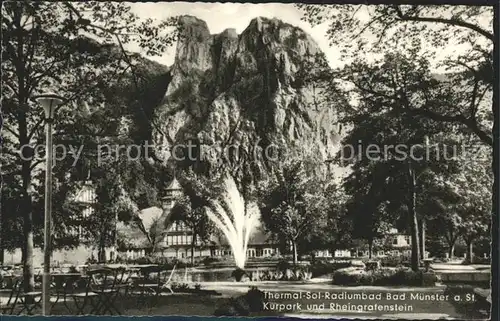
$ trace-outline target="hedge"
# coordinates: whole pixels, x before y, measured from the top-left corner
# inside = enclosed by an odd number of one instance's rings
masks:
[[[333,284],[338,285],[343,285],[358,286],[362,285],[385,286],[405,285],[408,286],[434,286],[437,280],[437,276],[433,273],[427,273],[420,271],[415,272],[410,270],[403,269],[395,270],[381,269],[370,272],[363,272],[358,274],[348,273],[344,271],[338,271],[333,274]]]

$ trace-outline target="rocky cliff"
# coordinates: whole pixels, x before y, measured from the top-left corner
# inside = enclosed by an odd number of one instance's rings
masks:
[[[169,68],[168,84],[162,103],[155,108],[152,116],[156,125],[151,134],[158,152],[163,151],[163,158],[169,157],[172,147],[192,142],[201,149],[201,161],[196,164],[209,171],[222,163],[231,164],[233,169],[241,174],[243,167],[255,174],[267,173],[275,161],[281,162],[294,155],[307,154],[324,159],[335,152],[338,139],[335,107],[319,103],[317,85],[306,76],[315,73],[316,66],[325,65],[324,61],[317,63],[319,59],[324,59],[315,41],[303,30],[276,19],[255,18],[240,35],[233,29],[228,29],[219,34],[211,34],[205,22],[191,16],[185,16],[180,19],[181,26],[174,65]],[[240,165],[245,158],[247,167]],[[183,148],[176,147],[176,152]]]

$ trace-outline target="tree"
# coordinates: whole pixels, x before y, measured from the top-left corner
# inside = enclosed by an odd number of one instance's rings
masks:
[[[476,146],[470,146],[457,155],[458,171],[450,172],[444,172],[428,184],[427,188],[429,192],[427,197],[434,200],[435,206],[429,210],[435,213],[430,218],[430,233],[443,238],[448,247],[449,257],[453,257],[455,244],[460,237],[464,240],[468,248],[467,259],[470,260],[472,256],[472,243],[481,236],[487,233],[491,208],[488,201],[491,192],[489,189],[492,179],[488,166],[491,156],[483,144]]]
[[[459,196],[455,193],[454,189],[450,187],[450,179],[444,180],[439,178],[434,180],[433,192],[428,193],[424,196],[428,199],[436,200],[437,206],[434,207],[434,215],[428,218],[428,225],[429,237],[438,241],[442,240],[447,249],[446,249],[449,258],[453,258],[454,254],[455,245],[460,235],[458,230],[462,220],[459,214],[453,209],[453,204],[459,201]]]
[[[12,251],[22,246],[22,214],[20,205],[22,200],[21,187],[15,179],[12,177],[2,177],[2,184],[3,186],[1,196],[1,206],[0,210],[2,214],[1,219],[0,242],[2,242],[0,253],[1,257],[0,264],[3,264],[4,256],[4,251]]]
[[[135,205],[124,195],[118,205],[117,210],[121,210],[118,215],[119,225],[118,223],[116,241],[119,248],[126,249],[134,248],[145,249],[147,254],[156,255],[168,232],[173,222],[170,218],[171,213],[167,213],[158,208],[150,208],[143,211],[138,211],[136,207],[129,205]]]
[[[277,179],[261,191],[261,203],[260,207],[262,215],[262,220],[267,230],[274,234],[279,240],[292,247],[293,263],[296,264],[298,255],[298,242],[305,235],[312,233],[323,221],[322,217],[324,214],[321,194],[318,194],[316,185],[313,178],[306,176],[303,162],[299,161],[284,165],[282,172],[277,175]]]
[[[32,186],[42,183],[34,179],[36,173],[43,170],[38,166],[43,160],[34,160],[28,157],[19,158],[18,148],[37,145],[44,142],[43,127],[44,119],[42,110],[32,99],[48,90],[56,92],[63,100],[56,117],[56,138],[58,126],[76,124],[82,119],[74,116],[75,103],[80,100],[85,100],[97,107],[102,101],[99,90],[118,80],[130,67],[130,60],[123,46],[128,43],[137,42],[148,54],[161,53],[172,41],[171,34],[165,28],[171,22],[140,21],[138,17],[131,12],[127,4],[118,3],[28,2],[8,2],[2,6],[2,100],[5,133],[3,154],[10,155],[2,158],[6,175],[13,175],[20,180],[22,200],[20,204],[23,217],[23,230],[24,240],[22,248],[26,291],[31,291],[33,287],[33,253],[34,219]],[[24,149],[28,156],[32,150]]]
[[[143,221],[139,218],[135,218],[134,222],[135,224],[147,238],[149,245],[149,252],[154,255],[158,250],[158,246],[164,241],[166,235],[171,224],[170,220],[165,220],[164,216],[158,216],[153,219],[150,226],[145,226]]]
[[[436,179],[443,181],[453,180],[453,176],[463,170],[463,164],[469,162],[475,158],[468,149],[472,147],[484,150],[485,145],[474,135],[469,134],[461,128],[450,124],[446,127],[434,120],[430,120],[424,117],[417,118],[411,117],[411,108],[428,108],[423,106],[427,104],[431,106],[448,97],[447,92],[443,93],[436,84],[426,68],[425,58],[419,61],[415,58],[410,62],[408,57],[400,56],[394,60],[396,68],[386,70],[388,77],[383,76],[376,71],[379,67],[372,69],[374,77],[373,82],[370,86],[376,90],[384,89],[388,98],[391,90],[398,93],[397,97],[403,97],[392,106],[391,101],[370,94],[362,96],[361,101],[368,101],[374,106],[379,104],[389,106],[386,119],[399,118],[401,122],[396,126],[399,137],[388,140],[391,144],[400,140],[406,141],[406,148],[411,148],[405,158],[409,167],[414,173],[409,178],[408,182],[414,194],[412,204],[407,205],[407,210],[415,209],[418,213],[417,218],[423,227],[427,219],[432,219],[434,211],[442,213],[440,201],[445,203],[450,201],[450,195],[447,196],[443,186],[438,185]],[[410,112],[401,114],[400,105]],[[435,97],[432,99],[419,99],[419,97]],[[454,240],[455,236],[450,235],[450,243]],[[397,83],[403,84],[403,88],[398,88]],[[378,135],[373,130],[370,135]],[[487,152],[481,156],[488,158]],[[421,246],[422,253],[424,249],[423,241]],[[390,78],[397,81],[392,82]]]
[[[305,19],[314,25],[325,22],[332,22],[327,32],[332,45],[341,48],[344,55],[356,53],[385,53],[397,47],[412,50],[416,49],[423,55],[434,57],[441,48],[458,44],[466,47],[466,51],[445,58],[440,63],[454,71],[453,79],[448,84],[455,87],[460,82],[461,91],[452,90],[455,98],[463,102],[458,105],[451,101],[438,108],[422,108],[411,110],[415,116],[422,116],[439,121],[458,123],[466,127],[485,143],[493,147],[493,138],[489,132],[492,125],[491,110],[485,118],[485,110],[480,107],[482,101],[491,102],[491,95],[484,94],[492,91],[493,79],[493,34],[492,30],[493,12],[492,7],[484,6],[443,6],[407,5],[380,5],[374,6],[352,5],[334,5],[327,8],[302,4],[298,7],[303,10]],[[368,91],[369,87],[358,86]]]
[[[340,48],[344,55],[354,52],[374,54],[392,51],[396,47],[419,51],[421,56],[434,56],[442,48],[459,44],[466,49],[447,56],[436,64],[446,67],[448,72],[440,85],[442,91],[449,93],[434,104],[424,104],[417,108],[407,110],[415,117],[425,117],[441,123],[457,124],[476,135],[482,142],[492,147],[493,151],[492,167],[494,176],[493,195],[498,194],[498,108],[491,94],[494,76],[499,71],[494,69],[493,58],[494,56],[492,22],[498,18],[498,10],[492,6],[441,6],[411,5],[381,5],[373,6],[351,5],[333,5],[326,8],[313,5],[298,4],[305,14],[304,19],[315,25],[324,22],[331,22],[328,32],[332,45]],[[354,80],[353,85],[360,90],[382,99],[386,95],[361,82]],[[493,211],[492,223],[496,225],[498,208],[497,198],[493,197]],[[360,79],[372,77],[370,73],[365,73]],[[487,103],[491,103],[491,109],[487,109]]]
[[[352,244],[352,231],[353,229],[352,222],[348,219],[347,206],[345,202],[339,202],[337,201],[328,208],[326,213],[327,217],[327,222],[325,227],[326,231],[324,233],[328,235],[327,242],[328,248],[333,254],[338,249],[345,248],[349,248]]]
[[[445,173],[450,174],[457,171],[458,162],[446,159],[446,156],[456,151],[453,147],[460,144],[458,138],[461,134],[461,130],[452,125],[445,126],[433,120],[423,117],[416,118],[412,116],[411,109],[430,107],[449,96],[442,91],[438,82],[434,80],[429,68],[429,63],[425,57],[417,57],[414,51],[406,54],[394,53],[386,55],[384,59],[370,64],[363,62],[356,62],[350,67],[356,79],[363,79],[363,85],[383,96],[362,90],[356,91],[358,102],[351,109],[351,114],[342,119],[353,128],[344,139],[344,146],[351,147],[349,155],[339,155],[353,162],[352,171],[360,173],[351,175],[350,181],[360,180],[353,189],[358,193],[365,193],[366,201],[361,197],[357,202],[366,203],[372,211],[385,201],[390,201],[387,209],[397,217],[404,215],[404,219],[412,236],[412,268],[417,269],[423,243],[419,245],[421,234],[418,228],[431,212],[429,199],[424,196],[430,192],[429,183],[438,175]],[[367,185],[376,184],[374,197],[369,195],[369,190],[363,188],[363,184]],[[426,138],[434,143],[427,146]],[[380,190],[384,185],[386,189],[382,194]],[[380,181],[375,184],[374,179]]]
[[[301,253],[309,253],[314,257],[316,250],[328,250],[333,254],[337,249],[348,248],[352,245],[352,224],[347,211],[347,195],[340,185],[334,184],[327,176],[322,183],[317,183],[325,187],[318,191],[318,199],[321,198],[323,214],[315,219],[320,220],[317,225],[314,233],[310,233],[304,234],[299,240],[298,245]]]
[[[461,223],[459,226],[459,231],[466,245],[466,262],[473,263],[473,242],[489,232],[491,223],[491,204],[489,201],[491,198],[491,192],[490,188],[492,181],[491,173],[487,170],[488,158],[485,158],[465,163],[462,171],[455,180],[456,191],[461,198],[454,207],[456,211],[461,218]],[[462,187],[467,185],[467,189]]]
[[[380,165],[375,168],[365,171],[364,169],[356,170],[346,179],[344,183],[347,194],[349,198],[346,205],[347,216],[352,223],[352,237],[356,239],[362,239],[366,241],[368,246],[369,258],[372,258],[373,245],[375,240],[383,235],[388,231],[387,223],[390,219],[387,212],[384,207],[385,196],[382,192],[386,187],[385,182],[387,175],[385,167]]]

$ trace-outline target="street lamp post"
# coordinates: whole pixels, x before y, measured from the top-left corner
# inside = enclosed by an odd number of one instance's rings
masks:
[[[44,109],[46,121],[46,161],[45,184],[45,202],[44,210],[45,214],[44,221],[44,261],[42,285],[42,301],[43,315],[49,315],[50,311],[50,264],[52,251],[51,230],[51,216],[52,204],[51,200],[52,196],[52,171],[53,155],[52,132],[55,108],[62,103],[62,100],[53,94],[47,94],[37,98],[36,101],[41,104]]]
[[[424,262],[427,258],[426,253],[426,219],[424,216],[422,219],[422,257],[424,260]],[[430,156],[428,154],[429,146],[429,137],[427,136],[426,135],[424,139],[425,143],[425,149],[426,147],[425,155],[427,161],[428,161]]]

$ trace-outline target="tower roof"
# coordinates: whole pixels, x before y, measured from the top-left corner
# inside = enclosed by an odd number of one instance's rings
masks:
[[[174,176],[173,180],[170,183],[166,189],[168,191],[178,190],[182,190],[182,188],[178,181]]]

